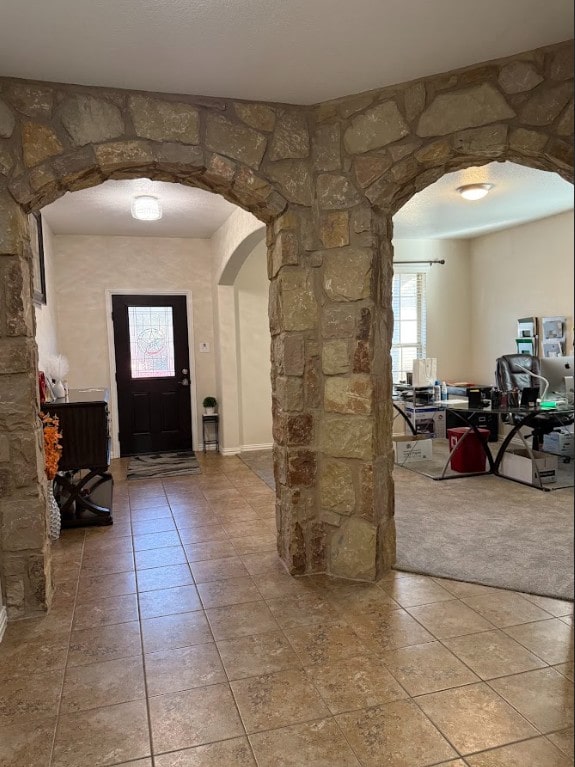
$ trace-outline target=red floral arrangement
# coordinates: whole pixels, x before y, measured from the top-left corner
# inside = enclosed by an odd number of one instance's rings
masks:
[[[56,475],[62,451],[62,447],[60,443],[61,433],[59,430],[59,420],[57,416],[51,416],[47,414],[42,415],[44,441],[45,463],[45,471],[48,480],[53,480]]]

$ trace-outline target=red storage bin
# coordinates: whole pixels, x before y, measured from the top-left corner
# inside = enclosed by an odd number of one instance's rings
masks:
[[[451,457],[450,462],[452,470],[463,473],[474,472],[482,472],[486,470],[486,454],[482,442],[486,444],[490,433],[489,429],[479,428],[477,430],[481,437],[470,427],[456,427],[447,429],[450,453],[456,446],[455,451]],[[461,443],[462,437],[471,431]]]

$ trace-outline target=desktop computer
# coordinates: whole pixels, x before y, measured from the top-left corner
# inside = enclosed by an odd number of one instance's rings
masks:
[[[573,403],[573,380],[574,360],[574,356],[563,356],[561,357],[544,357],[540,359],[540,374],[549,384],[546,396],[546,399],[566,399],[568,403]]]

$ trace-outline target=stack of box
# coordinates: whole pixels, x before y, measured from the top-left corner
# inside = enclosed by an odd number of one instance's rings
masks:
[[[543,451],[561,456],[573,456],[575,452],[575,442],[573,433],[563,430],[556,430],[544,435],[543,447]]]

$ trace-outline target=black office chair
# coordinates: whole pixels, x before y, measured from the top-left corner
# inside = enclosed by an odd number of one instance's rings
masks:
[[[540,388],[543,382],[534,376],[540,375],[540,369],[539,358],[531,355],[523,354],[510,354],[498,358],[496,362],[496,371],[495,375],[497,388],[504,393],[517,389],[520,393],[526,388]],[[544,435],[550,433],[556,428],[562,427],[573,422],[573,418],[554,417],[552,412],[547,412],[533,418],[530,424],[532,430],[532,450],[539,450],[543,443]],[[512,423],[519,423],[523,416],[511,416]]]

